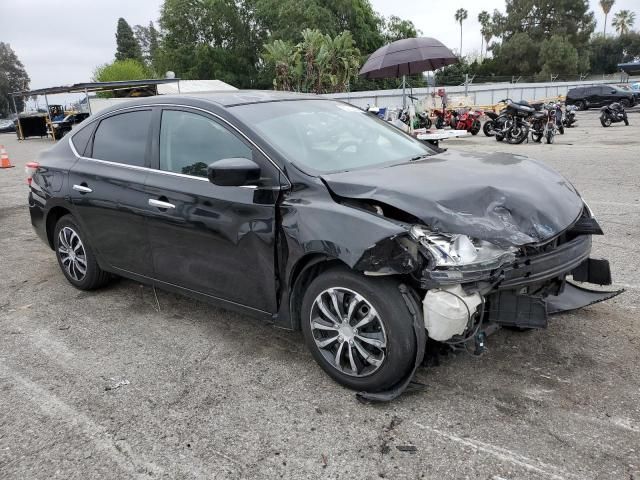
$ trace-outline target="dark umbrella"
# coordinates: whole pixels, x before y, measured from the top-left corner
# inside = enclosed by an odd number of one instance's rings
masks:
[[[405,76],[434,70],[458,62],[458,58],[446,46],[436,39],[425,37],[398,40],[382,47],[372,54],[358,73],[367,79],[384,78],[396,78],[403,77],[403,104],[404,102],[404,94]]]

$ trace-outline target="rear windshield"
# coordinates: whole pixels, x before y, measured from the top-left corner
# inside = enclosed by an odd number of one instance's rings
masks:
[[[292,101],[269,102],[243,105],[232,107],[232,113],[254,129],[260,136],[289,161],[295,164],[305,172],[312,174],[343,171],[380,165],[400,163],[436,153],[421,142],[412,138],[400,130],[366,112],[345,103],[328,100],[296,100]]]

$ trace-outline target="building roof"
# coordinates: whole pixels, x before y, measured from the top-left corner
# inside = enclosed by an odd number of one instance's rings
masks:
[[[45,88],[28,91],[12,92],[11,96],[28,96],[67,93],[79,93],[90,92],[109,91],[125,89],[138,88],[174,83],[181,81],[175,77],[174,79],[152,79],[106,82],[95,82],[77,83],[72,85],[52,87]]]

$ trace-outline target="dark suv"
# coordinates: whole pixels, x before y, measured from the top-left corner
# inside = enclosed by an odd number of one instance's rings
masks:
[[[581,87],[570,89],[567,94],[566,105],[576,105],[580,110],[585,110],[592,107],[599,107],[610,104],[614,102],[619,102],[626,108],[635,105],[635,99],[632,92],[623,90],[618,87],[606,85],[597,85],[593,86]]]

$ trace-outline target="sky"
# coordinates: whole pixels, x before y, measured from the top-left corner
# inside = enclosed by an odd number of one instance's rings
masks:
[[[145,25],[158,19],[161,0],[0,0],[0,40],[10,44],[24,65],[31,79],[31,89],[90,81],[95,67],[113,60],[116,48],[115,33],[118,18],[122,16],[132,25],[139,24]],[[436,38],[452,49],[459,49],[460,29],[454,18],[455,11],[462,6],[469,11],[469,18],[464,22],[463,37],[463,54],[480,51],[481,43],[477,15],[482,9],[491,12],[495,9],[504,10],[505,0],[371,0],[374,9],[384,16],[394,15],[411,20],[424,35]],[[613,31],[610,25],[612,14],[619,9],[628,9],[636,12],[636,30],[640,25],[640,0],[617,0],[609,16],[608,30]],[[595,12],[597,23],[596,31],[602,31],[604,16],[598,4],[598,0],[590,0],[591,8]]]

